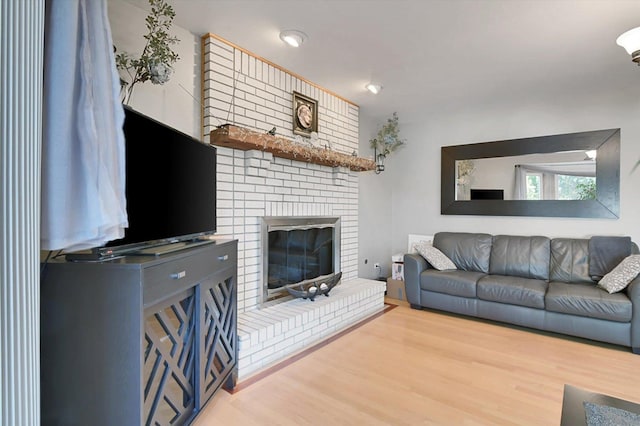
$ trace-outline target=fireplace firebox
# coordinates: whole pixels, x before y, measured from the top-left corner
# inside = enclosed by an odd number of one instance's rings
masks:
[[[340,271],[340,218],[336,217],[264,217],[262,221],[262,240],[263,282],[262,303],[287,296],[286,286],[298,283]]]

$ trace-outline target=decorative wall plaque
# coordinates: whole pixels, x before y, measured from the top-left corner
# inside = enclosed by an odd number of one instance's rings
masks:
[[[318,132],[318,105],[317,101],[299,93],[294,91],[293,94],[293,133],[304,136],[310,137],[312,132]]]

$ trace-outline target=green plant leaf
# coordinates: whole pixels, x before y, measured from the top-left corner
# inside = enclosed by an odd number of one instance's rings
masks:
[[[143,50],[139,57],[135,59],[129,54],[125,52],[116,54],[116,65],[119,71],[126,72],[129,77],[129,81],[120,76],[127,86],[126,93],[124,100],[127,104],[136,83],[143,83],[152,79],[157,85],[168,81],[168,74],[163,74],[164,78],[156,78],[150,74],[149,70],[173,69],[172,65],[180,59],[178,54],[172,50],[171,46],[180,42],[178,38],[170,35],[170,30],[175,14],[171,5],[165,0],[149,0],[151,10],[145,21],[148,32],[142,37],[147,41]],[[164,67],[157,67],[160,63]]]
[[[376,137],[370,141],[371,148],[376,150],[377,152],[386,156],[407,142],[399,136],[399,121],[397,113],[395,111],[387,121],[378,132]]]

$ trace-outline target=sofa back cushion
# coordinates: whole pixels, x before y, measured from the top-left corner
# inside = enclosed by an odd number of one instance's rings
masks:
[[[433,246],[437,248],[456,264],[458,269],[468,271],[488,273],[492,242],[492,238],[491,234],[473,233],[449,232],[439,232],[434,235]]]
[[[550,246],[550,238],[539,236],[516,236],[498,235],[493,237],[489,271],[489,274],[514,276],[544,280],[549,280]]]
[[[568,283],[593,283],[589,273],[589,239],[554,238],[551,242],[550,280]]]

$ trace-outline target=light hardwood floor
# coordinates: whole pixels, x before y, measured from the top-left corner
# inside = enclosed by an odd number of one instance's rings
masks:
[[[605,345],[435,312],[413,310],[403,304],[270,375],[232,394],[221,389],[194,422],[194,426],[219,425],[556,425],[560,422],[563,388],[566,384],[640,403],[640,355],[633,355],[629,349]]]

